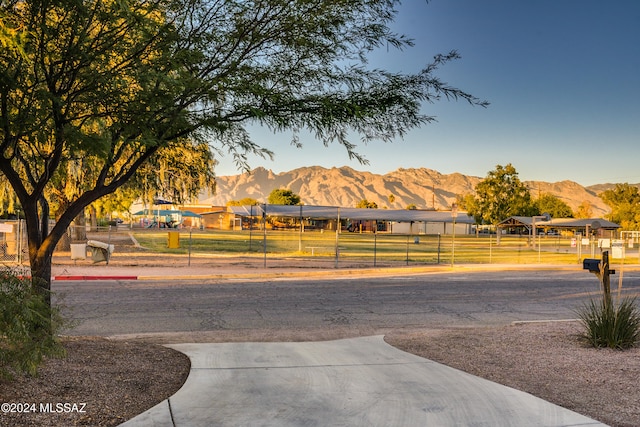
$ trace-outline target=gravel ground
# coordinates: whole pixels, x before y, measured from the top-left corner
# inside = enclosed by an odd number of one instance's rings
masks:
[[[62,359],[49,359],[41,369],[37,378],[19,377],[12,381],[0,382],[0,401],[3,405],[0,414],[0,426],[116,426],[153,406],[175,393],[183,384],[189,374],[190,360],[183,354],[163,346],[138,342],[112,341],[101,338],[75,338],[63,340],[68,356]]]
[[[397,330],[386,334],[386,341],[399,348],[511,387],[522,390],[613,426],[640,426],[640,348],[624,351],[590,348],[578,339],[579,327],[576,323],[533,323],[505,327],[428,330]],[[188,373],[189,361],[185,356],[168,348],[140,341],[115,341],[93,338],[76,338],[65,341],[68,358],[48,360],[38,378],[22,378],[10,383],[0,383],[0,403],[34,403],[39,407],[40,403],[57,403],[84,404],[84,412],[0,414],[0,426],[42,426],[61,425],[114,426],[142,412],[175,393],[183,383]],[[328,338],[324,336],[305,336],[307,340]],[[290,336],[295,340],[300,334],[294,331]],[[287,340],[281,333],[277,340]]]

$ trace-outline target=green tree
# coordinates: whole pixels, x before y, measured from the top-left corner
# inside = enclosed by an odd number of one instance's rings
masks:
[[[366,199],[362,199],[357,203],[355,207],[357,208],[372,209],[377,209],[378,207],[377,203],[376,203],[372,201],[371,202]]]
[[[19,208],[19,202],[13,190],[6,179],[0,174],[0,215],[4,218],[8,217],[9,214],[15,214]]]
[[[575,217],[577,218],[581,218],[585,219],[592,218],[593,214],[593,210],[589,201],[585,200],[578,206],[577,212],[576,210]]]
[[[465,207],[469,215],[474,216],[476,222],[494,225],[511,216],[530,216],[535,214],[535,206],[533,206],[529,189],[519,180],[517,171],[510,163],[505,166],[497,165],[495,170],[489,172],[486,178],[476,185],[473,201],[465,199]]]
[[[26,222],[32,276],[48,290],[50,286],[51,260],[54,248],[73,220],[89,205],[126,184],[166,146],[191,141],[210,143],[216,152],[230,154],[241,168],[248,168],[247,155],[272,156],[271,152],[254,142],[245,128],[249,124],[262,125],[274,131],[292,130],[295,145],[299,130],[308,130],[325,145],[335,142],[345,147],[350,157],[366,163],[351,138],[359,135],[368,140],[391,141],[412,129],[434,120],[421,112],[422,102],[455,98],[486,107],[487,103],[440,81],[434,74],[440,66],[459,57],[456,52],[440,55],[414,75],[367,68],[367,54],[383,46],[410,47],[412,41],[389,30],[398,0],[274,0],[264,1],[156,0],[80,1],[8,0],[0,3],[0,115],[0,170],[20,202]],[[71,193],[50,230],[51,188],[68,178],[69,168],[76,169],[82,164],[83,183]]]
[[[611,208],[611,213],[607,215],[607,219],[618,224],[625,230],[640,230],[640,194],[638,188],[627,183],[623,184],[616,184],[614,189],[606,190],[600,194],[601,199]]]
[[[214,169],[216,162],[208,143],[186,139],[179,142],[175,142],[161,148],[146,164],[139,168],[135,175],[128,182],[111,193],[93,202],[90,207],[92,226],[95,225],[97,215],[104,216],[110,215],[114,212],[125,213],[129,212],[131,205],[137,200],[141,200],[150,207],[157,198],[167,199],[179,204],[192,201],[198,197],[204,188],[211,193],[215,192],[215,176]],[[83,177],[75,180],[83,182]]]
[[[455,202],[460,209],[467,212],[474,211],[476,202],[475,196],[472,194],[458,194],[456,197],[456,202]]]
[[[268,204],[289,205],[299,205],[301,201],[300,196],[296,194],[292,191],[288,189],[274,189],[268,197]]]
[[[94,229],[98,226],[98,218],[107,218],[111,220],[114,213],[118,216],[130,219],[130,210],[133,203],[141,198],[141,194],[138,190],[130,188],[120,187],[115,192],[101,198],[92,203],[88,208],[91,228]]]
[[[247,197],[240,200],[232,200],[227,202],[226,205],[229,206],[243,206],[258,205],[260,204],[258,200],[251,198]]]
[[[208,142],[187,139],[173,142],[162,148],[143,165],[138,170],[131,180],[124,185],[125,189],[133,190],[133,194],[147,202],[151,202],[159,197],[167,199],[179,204],[195,200],[204,188],[213,194],[215,190],[215,176],[214,169],[216,162]]]
[[[548,213],[553,218],[572,218],[574,215],[572,209],[566,203],[556,196],[549,193],[545,193],[535,200],[535,206],[537,210],[537,215],[541,215],[544,213]]]

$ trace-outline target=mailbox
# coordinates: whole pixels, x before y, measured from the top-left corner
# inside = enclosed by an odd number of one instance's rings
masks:
[[[588,272],[596,273],[600,273],[600,260],[598,259],[584,259],[583,262],[583,269],[590,271]]]

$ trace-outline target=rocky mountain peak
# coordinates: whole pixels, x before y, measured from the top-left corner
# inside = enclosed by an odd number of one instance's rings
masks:
[[[217,194],[201,202],[221,207],[231,200],[238,200],[248,197],[265,202],[272,190],[278,188],[287,188],[299,194],[303,203],[309,205],[354,207],[362,198],[374,202],[381,208],[401,209],[413,204],[421,209],[447,210],[455,202],[457,195],[473,193],[475,187],[483,178],[456,173],[446,174],[427,168],[401,168],[383,175],[357,170],[347,166],[327,168],[316,166],[310,166],[279,173],[260,167],[243,174],[217,177]],[[574,210],[585,201],[591,205],[594,216],[604,216],[609,210],[598,196],[598,192],[592,187],[586,188],[572,181],[562,181],[553,183],[538,181],[526,181],[534,198],[543,193],[550,193],[560,198]]]

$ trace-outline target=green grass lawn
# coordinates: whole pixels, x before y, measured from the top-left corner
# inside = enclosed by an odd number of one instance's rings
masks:
[[[456,263],[512,263],[531,264],[535,263],[574,264],[580,262],[576,249],[571,247],[571,239],[558,237],[543,237],[532,247],[527,236],[503,236],[499,246],[494,236],[445,235],[441,236],[425,235],[364,234],[343,232],[336,236],[335,232],[307,231],[303,233],[296,231],[268,230],[266,234],[266,253],[275,256],[300,257],[316,257],[335,258],[336,247],[340,248],[338,257],[356,260],[388,262],[405,262],[434,264],[439,262],[443,264],[451,263],[452,259]],[[265,234],[261,230],[247,231],[180,231],[180,248],[168,249],[168,230],[145,230],[134,232],[135,237],[143,247],[157,253],[196,254],[262,255],[264,251]],[[585,248],[581,258],[590,257],[590,249]],[[601,257],[598,250],[595,257]]]

